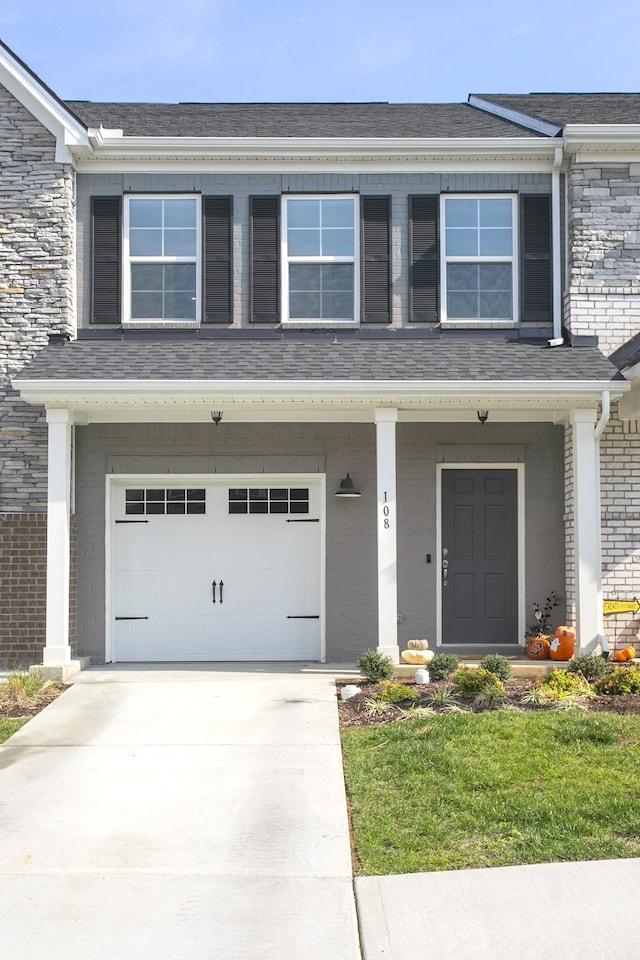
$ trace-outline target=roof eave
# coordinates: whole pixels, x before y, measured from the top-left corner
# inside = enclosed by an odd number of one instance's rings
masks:
[[[563,140],[566,151],[579,161],[581,155],[601,154],[607,153],[632,155],[640,151],[640,124],[615,124],[566,124],[564,131]]]
[[[191,380],[33,380],[17,378],[12,383],[26,402],[51,406],[132,405],[200,403],[205,405],[214,400],[227,402],[295,405],[302,403],[368,404],[419,403],[424,406],[482,402],[508,403],[513,401],[565,406],[577,403],[596,404],[604,391],[610,391],[612,400],[618,399],[631,388],[627,381],[565,381],[423,380],[419,381],[393,380]]]
[[[514,160],[533,160],[551,163],[555,145],[542,137],[435,138],[321,137],[123,137],[119,131],[91,130],[91,152],[82,150],[78,156],[90,162],[112,161],[157,162],[176,160],[275,160],[286,159],[300,161],[325,159],[360,160],[378,160],[389,159],[408,160],[417,158],[425,160],[445,158],[455,159],[478,158]]]
[[[88,146],[88,131],[82,122],[66,108],[62,101],[4,44],[0,43],[0,82],[56,139],[56,161],[62,163],[72,163],[74,158],[74,152]]]

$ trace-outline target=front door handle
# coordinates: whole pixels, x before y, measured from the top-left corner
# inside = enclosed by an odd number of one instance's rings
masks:
[[[447,560],[442,560],[442,580],[443,586],[447,587],[448,581],[448,565],[449,565]]]
[[[223,590],[224,584],[222,580],[219,583],[219,601],[221,605],[223,602]]]

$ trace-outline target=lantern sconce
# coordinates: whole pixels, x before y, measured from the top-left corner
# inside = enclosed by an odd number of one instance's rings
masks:
[[[223,411],[211,411],[211,418],[213,422],[214,422],[216,426],[221,422],[223,415]]]
[[[340,481],[339,489],[336,491],[335,496],[339,498],[361,498],[361,493],[355,489],[354,485],[349,473],[347,472],[346,476]]]
[[[477,417],[480,423],[484,425],[488,418],[489,414],[489,410],[477,410]]]

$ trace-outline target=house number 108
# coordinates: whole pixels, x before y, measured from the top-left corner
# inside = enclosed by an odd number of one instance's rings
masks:
[[[388,492],[384,491],[384,503],[382,508],[383,520],[383,529],[390,529],[390,507],[387,501],[387,493]]]

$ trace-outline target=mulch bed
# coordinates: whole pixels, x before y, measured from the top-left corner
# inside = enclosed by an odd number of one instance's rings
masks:
[[[336,680],[340,727],[371,726],[396,722],[402,714],[400,710],[380,715],[368,715],[366,701],[382,690],[381,684],[351,679]],[[465,710],[472,712],[482,712],[486,710],[497,710],[510,707],[525,711],[557,710],[557,703],[535,704],[523,702],[523,697],[531,687],[532,681],[528,679],[512,679],[505,683],[506,699],[500,706],[479,706],[470,701],[462,701]],[[640,715],[640,694],[628,694],[619,696],[603,696],[582,701],[579,706],[586,711]],[[416,688],[423,693],[417,700],[399,704],[400,708],[408,708],[413,705],[418,706],[427,706],[435,712],[443,713],[447,710],[427,702],[427,696],[440,689],[453,689],[453,684],[448,681],[440,681]],[[342,686],[356,683],[361,689],[361,693],[345,701],[341,700],[340,691]],[[412,681],[402,680],[401,682],[413,687]]]

